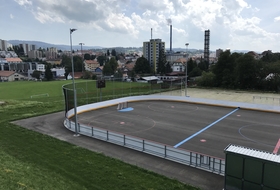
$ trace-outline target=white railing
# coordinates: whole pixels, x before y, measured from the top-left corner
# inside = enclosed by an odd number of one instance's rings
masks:
[[[174,147],[143,139],[138,138],[130,135],[122,134],[115,132],[106,130],[99,128],[87,126],[82,124],[78,124],[78,132],[79,134],[94,138],[115,144],[139,151],[159,157],[186,165],[194,167],[214,173],[221,175],[224,175],[225,171],[225,160],[223,159],[210,156],[178,148],[174,148]],[[71,131],[75,132],[75,123],[66,118],[64,122],[64,126]]]

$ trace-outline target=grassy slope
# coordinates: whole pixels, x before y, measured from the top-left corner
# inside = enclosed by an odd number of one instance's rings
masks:
[[[0,100],[5,100],[5,104],[0,105],[0,172],[0,189],[101,189],[165,189],[169,190],[176,189],[195,189],[179,182],[122,162],[87,150],[39,133],[25,129],[9,123],[10,121],[42,114],[58,111],[63,109],[63,101],[58,102],[48,101],[31,101],[30,96],[34,94],[49,93],[51,97],[62,97],[61,90],[61,85],[70,81],[58,81],[54,82],[28,82],[0,83]],[[18,99],[16,100],[6,100],[7,99]],[[29,97],[29,101],[24,100]]]

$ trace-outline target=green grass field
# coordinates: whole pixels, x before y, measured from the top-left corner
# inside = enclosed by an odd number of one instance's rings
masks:
[[[153,190],[159,189],[164,190],[179,190],[183,189],[188,190],[198,189],[177,181],[120,161],[85,149],[40,133],[28,130],[10,123],[10,121],[64,110],[64,101],[62,91],[62,85],[72,82],[71,81],[31,82],[25,82],[14,82],[0,83],[0,179],[0,189],[24,189],[28,190],[41,189],[71,189],[75,190],[80,189],[99,189],[106,190],[110,189],[135,190],[144,190],[148,189]],[[122,96],[142,91],[143,90],[145,94],[155,90],[150,87],[144,87],[139,84],[129,83],[108,83],[104,95],[112,98],[119,95],[123,92]],[[95,88],[94,82],[90,82],[85,88],[94,88],[85,92],[93,92],[98,95],[98,91]],[[50,96],[44,96],[30,97],[35,95],[46,94]],[[81,83],[76,87],[86,85]]]

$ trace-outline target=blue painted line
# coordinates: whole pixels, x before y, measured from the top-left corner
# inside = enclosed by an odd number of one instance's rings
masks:
[[[129,108],[125,108],[117,111],[121,112],[124,112],[133,111],[134,109],[130,107]]]
[[[177,148],[178,147],[189,140],[201,133],[217,123],[227,117],[235,112],[241,108],[239,107],[237,108],[231,112],[221,118],[207,126],[191,136],[182,141],[174,146],[174,148]]]

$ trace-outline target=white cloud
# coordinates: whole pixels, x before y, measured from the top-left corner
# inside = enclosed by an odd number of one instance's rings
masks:
[[[243,45],[254,47],[261,46],[266,41],[274,45],[276,41],[279,41],[279,33],[270,32],[263,28],[262,24],[267,21],[262,13],[262,8],[261,3],[255,4],[255,1],[243,0],[105,0],[31,0],[13,0],[20,5],[29,8],[25,10],[31,11],[37,21],[43,24],[50,23],[59,23],[65,25],[72,24],[84,30],[95,30],[103,33],[107,35],[116,35],[128,35],[134,39],[139,39],[139,42],[148,40],[150,36],[150,29],[153,28],[153,38],[161,38],[168,43],[169,39],[169,31],[167,19],[171,18],[173,27],[173,42],[178,44],[172,47],[178,46],[185,47],[182,41],[186,41],[190,42],[190,48],[192,45],[203,48],[204,34],[204,30],[210,29],[211,33],[210,38],[210,47],[228,47],[229,45],[239,47]],[[280,16],[274,18],[275,23],[280,21]]]
[[[23,6],[28,5],[32,5],[32,1],[30,0],[13,0],[16,2],[20,5]]]
[[[280,16],[276,17],[274,19],[275,22],[280,21]]]
[[[13,19],[14,18],[13,14],[10,14],[10,18]]]

